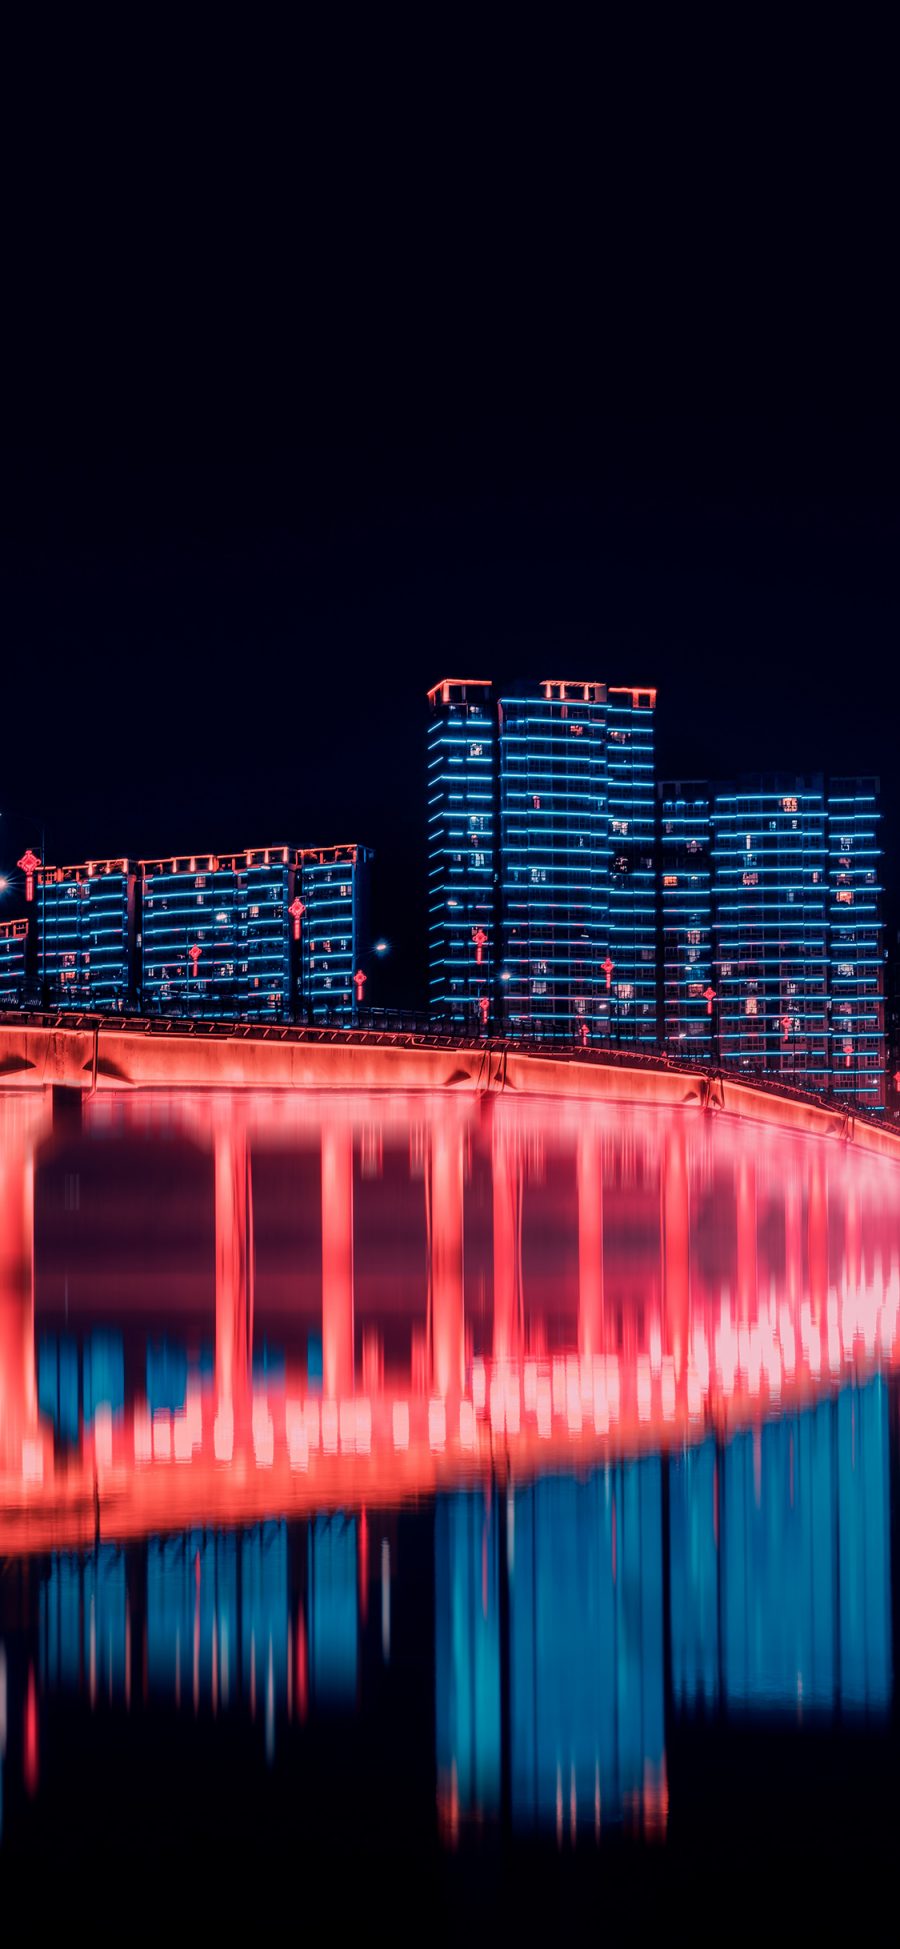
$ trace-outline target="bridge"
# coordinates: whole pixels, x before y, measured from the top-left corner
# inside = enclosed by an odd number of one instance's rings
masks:
[[[786,1129],[837,1136],[883,1155],[900,1156],[900,1136],[880,1116],[847,1103],[823,1098],[761,1073],[741,1073],[694,1064],[688,1059],[599,1048],[461,1037],[440,1031],[402,1032],[383,1028],[349,1029],[60,1013],[50,1015],[0,1012],[0,1087],[38,1089],[56,1085],[88,1093],[109,1089],[352,1090],[516,1092],[555,1098],[573,1096],[595,1101],[701,1106]]]
[[[16,1553],[205,1522],[247,1521],[271,1513],[395,1503],[442,1485],[675,1445],[757,1418],[763,1405],[801,1403],[824,1385],[896,1360],[900,1311],[898,1138],[876,1123],[789,1093],[658,1061],[538,1052],[509,1045],[338,1032],[220,1030],[121,1023],[17,1020],[0,1026],[0,1549]],[[77,1455],[60,1455],[39,1408],[35,1345],[34,1199],[36,1173],[63,1133],[153,1128],[155,1118],[178,1126],[209,1159],[213,1183],[214,1369],[172,1413],[138,1398],[94,1414]],[[277,1383],[254,1375],[254,1163],[263,1148],[299,1138],[316,1154],[321,1382],[290,1360]],[[419,1160],[402,1194],[426,1226],[427,1263],[407,1280],[414,1327],[410,1362],[386,1367],[375,1340],[361,1340],[358,1317],[360,1157],[395,1141]],[[549,1346],[533,1275],[523,1275],[522,1221],[532,1160],[546,1140],[548,1121],[574,1183],[567,1223],[578,1256],[571,1338]],[[605,1206],[638,1148],[652,1198],[654,1274],[644,1273],[637,1305],[616,1300]],[[466,1177],[475,1154],[489,1182],[490,1222],[480,1277],[491,1307],[472,1338],[472,1205]],[[713,1193],[734,1224],[734,1263],[714,1278],[698,1246],[698,1224]],[[776,1226],[777,1264],[763,1234]]]

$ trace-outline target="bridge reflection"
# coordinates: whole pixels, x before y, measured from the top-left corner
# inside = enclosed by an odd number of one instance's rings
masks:
[[[490,1098],[105,1096],[77,1104],[32,1093],[0,1097],[0,1549],[10,1561],[0,1655],[0,1752],[28,1792],[39,1785],[43,1700],[76,1693],[96,1709],[139,1710],[161,1698],[185,1713],[250,1716],[271,1759],[285,1730],[334,1712],[366,1714],[373,1661],[386,1671],[397,1654],[397,1522],[426,1528],[433,1597],[428,1717],[434,1730],[437,1825],[451,1844],[474,1822],[544,1828],[565,1846],[622,1822],[651,1836],[667,1828],[672,1727],[694,1714],[887,1714],[892,1697],[888,1376],[898,1353],[900,1175],[893,1163],[832,1139],[766,1136],[706,1113]]]
[[[84,1540],[98,1521],[106,1535],[296,1509],[393,1500],[493,1466],[501,1450],[520,1472],[567,1459],[576,1443],[585,1460],[689,1441],[807,1399],[821,1384],[895,1360],[900,1299],[896,1219],[900,1176],[895,1164],[828,1139],[772,1136],[759,1153],[754,1130],[704,1113],[492,1099],[99,1097],[74,1110],[11,1094],[0,1098],[3,1170],[0,1271],[0,1547]]]

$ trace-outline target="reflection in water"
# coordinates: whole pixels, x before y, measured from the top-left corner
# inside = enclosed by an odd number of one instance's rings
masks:
[[[881,1379],[847,1390],[806,1412],[737,1436],[720,1451],[710,1441],[672,1461],[670,1479],[671,1541],[672,1684],[675,1702],[688,1709],[721,1701],[731,1707],[765,1705],[792,1709],[887,1708],[891,1695],[888,1440],[887,1393]]]
[[[0,1094],[0,1549],[17,1569],[0,1609],[0,1822],[42,1803],[42,1749],[53,1750],[51,1701],[78,1699],[98,1714],[167,1711],[251,1729],[269,1763],[324,1724],[355,1724],[382,1751],[381,1688],[414,1684],[427,1633],[427,1674],[411,1720],[431,1763],[438,1835],[453,1848],[477,1827],[544,1833],[565,1850],[615,1830],[663,1836],[679,1791],[672,1731],[759,1717],[804,1726],[851,1717],[887,1722],[893,1694],[889,1381],[898,1342],[900,1173],[892,1163],[822,1139],[765,1136],[707,1115],[489,1099],[99,1097],[55,1124],[53,1100]]]

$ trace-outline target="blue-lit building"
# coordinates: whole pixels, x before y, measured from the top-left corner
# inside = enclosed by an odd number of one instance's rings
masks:
[[[832,779],[828,795],[828,930],[832,1090],[878,1110],[884,1108],[886,1075],[885,956],[881,904],[878,781],[873,778]]]
[[[818,776],[755,777],[728,784],[665,784],[660,787],[660,863],[664,1035],[666,1052],[699,1055],[748,1071],[757,1070],[881,1110],[885,1103],[884,953],[881,908],[878,784],[874,779],[827,780]]]
[[[612,962],[613,1034],[617,1043],[650,1052],[657,1042],[657,879],[655,851],[656,791],[654,737],[656,691],[647,689],[610,687],[608,694],[607,754],[609,914],[608,953]]]
[[[36,875],[34,918],[36,967],[55,1007],[119,1012],[133,1006],[135,1000],[134,957],[136,912],[136,875],[133,863],[125,859],[86,862],[77,866],[39,868]]]
[[[711,807],[718,1055],[725,1064],[777,1073],[816,1091],[827,1090],[829,1077],[827,916],[828,899],[828,860],[825,789],[821,778],[753,778],[717,790]]]
[[[665,1053],[708,1061],[714,1053],[710,989],[713,985],[711,839],[709,788],[704,783],[680,782],[660,787],[660,902],[662,949],[662,1014]]]
[[[290,989],[277,948],[285,928],[281,917],[283,885],[293,886],[288,848],[259,852],[178,856],[142,863],[142,903],[140,935],[142,1008],[149,1014],[185,1013],[226,1018],[244,1013],[251,985],[263,976],[264,988],[255,987],[261,1013],[282,1013]],[[254,956],[254,970],[247,944],[251,907],[257,909],[253,927],[254,947],[258,936],[260,953]],[[268,875],[260,886],[260,866]],[[252,891],[246,884],[252,873]]]
[[[430,716],[427,735],[430,1010],[433,1016],[459,1027],[475,1027],[495,1005],[497,723],[490,682],[479,680],[444,680],[428,693]]]
[[[146,1012],[260,1020],[303,1019],[351,1023],[358,1011],[356,972],[365,972],[367,884],[371,850],[356,844],[323,848],[270,847],[229,854],[181,856],[143,863],[140,946],[142,1006]]]
[[[8,1007],[20,1007],[24,996],[26,976],[26,959],[28,939],[28,924],[26,920],[18,919],[0,923],[0,1005]]]
[[[609,875],[607,869],[607,690],[603,684],[545,683],[537,696],[503,698],[499,706],[502,968],[506,1026],[512,1034],[571,1039],[582,1021],[595,1037],[609,1008],[601,967],[608,941]]]
[[[304,910],[301,920],[300,1006],[310,1022],[336,1021],[347,1025],[356,1019],[365,997],[365,982],[357,983],[357,975],[367,976],[370,849],[356,843],[304,850],[300,856],[300,897]]]
[[[654,692],[591,681],[546,681],[526,693],[507,692],[494,704],[489,683],[446,680],[429,692],[429,873],[431,1004],[433,1014],[470,1027],[481,1024],[540,1039],[615,1041],[625,1046],[653,1048],[657,1039],[657,893],[655,851]]]

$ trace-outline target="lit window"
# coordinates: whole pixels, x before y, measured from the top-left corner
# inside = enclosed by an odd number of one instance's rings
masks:
[[[745,1000],[745,1015],[750,1016],[756,1016],[758,1012],[758,1001],[756,996],[748,996]]]
[[[849,904],[853,904],[853,892],[849,889],[839,889],[837,893],[837,901],[840,903]]]
[[[667,874],[663,876],[663,885],[667,887],[675,887],[678,883],[677,875],[671,874]]]
[[[796,797],[784,797],[782,800],[782,809],[786,812],[796,812],[798,809],[798,801]]]
[[[745,872],[742,876],[744,886],[754,886],[758,884],[758,874],[755,870],[751,872]]]
[[[470,744],[469,751],[470,757],[475,758],[483,756],[483,744],[476,742]]]

